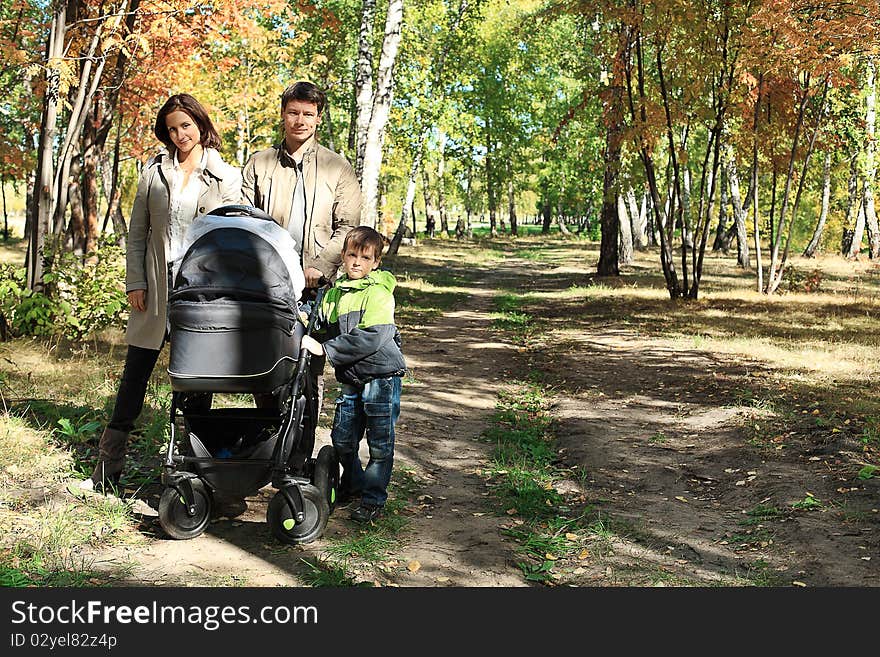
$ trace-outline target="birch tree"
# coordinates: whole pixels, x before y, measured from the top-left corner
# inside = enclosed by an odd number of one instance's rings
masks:
[[[379,180],[383,156],[382,148],[393,96],[394,68],[400,45],[403,10],[403,0],[389,0],[375,88],[371,105],[363,151],[363,158],[360,181],[363,198],[363,207],[361,217],[362,224],[372,227],[377,226],[379,210]],[[358,126],[365,120],[358,118]],[[408,198],[408,205],[412,204],[412,198]]]

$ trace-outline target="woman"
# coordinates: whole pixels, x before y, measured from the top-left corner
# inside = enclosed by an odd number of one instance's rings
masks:
[[[178,94],[169,98],[158,112],[153,132],[166,148],[146,163],[141,174],[130,220],[126,261],[126,289],[131,311],[126,333],[128,349],[111,419],[100,438],[98,459],[91,477],[75,485],[80,492],[105,492],[108,486],[117,484],[122,473],[129,434],[143,407],[147,385],[166,337],[166,320],[169,277],[173,261],[183,255],[180,251],[187,228],[195,217],[221,206],[241,202],[241,171],[224,162],[217,149],[222,142],[204,107],[190,94]]]

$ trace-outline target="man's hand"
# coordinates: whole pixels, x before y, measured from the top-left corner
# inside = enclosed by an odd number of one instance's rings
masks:
[[[304,274],[307,288],[318,288],[321,284],[321,280],[324,276],[321,271],[313,267],[309,267],[304,270]]]
[[[142,312],[146,310],[146,290],[142,289],[136,289],[138,290],[133,290],[127,293],[129,303],[134,310],[137,310]]]
[[[312,354],[318,356],[322,355],[324,352],[322,345],[316,340],[310,336],[306,335],[302,338],[301,346],[306,349]]]

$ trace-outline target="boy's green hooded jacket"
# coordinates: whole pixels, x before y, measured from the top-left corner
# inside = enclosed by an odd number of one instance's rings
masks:
[[[327,336],[323,344],[328,360],[334,368],[337,380],[341,382],[361,386],[372,379],[406,374],[406,365],[402,351],[400,334],[394,322],[394,302],[393,291],[396,285],[396,279],[389,271],[375,270],[362,279],[351,280],[343,274],[323,297],[319,316]]]

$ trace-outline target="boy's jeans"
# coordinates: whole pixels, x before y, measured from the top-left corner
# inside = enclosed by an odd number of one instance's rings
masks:
[[[362,504],[383,506],[387,498],[387,488],[392,472],[394,448],[395,427],[400,411],[401,377],[388,377],[370,380],[362,390],[344,385],[342,395],[337,399],[331,437],[343,470],[339,488],[355,493],[360,492]],[[365,431],[370,457],[367,466],[363,468],[358,455],[359,442]]]

